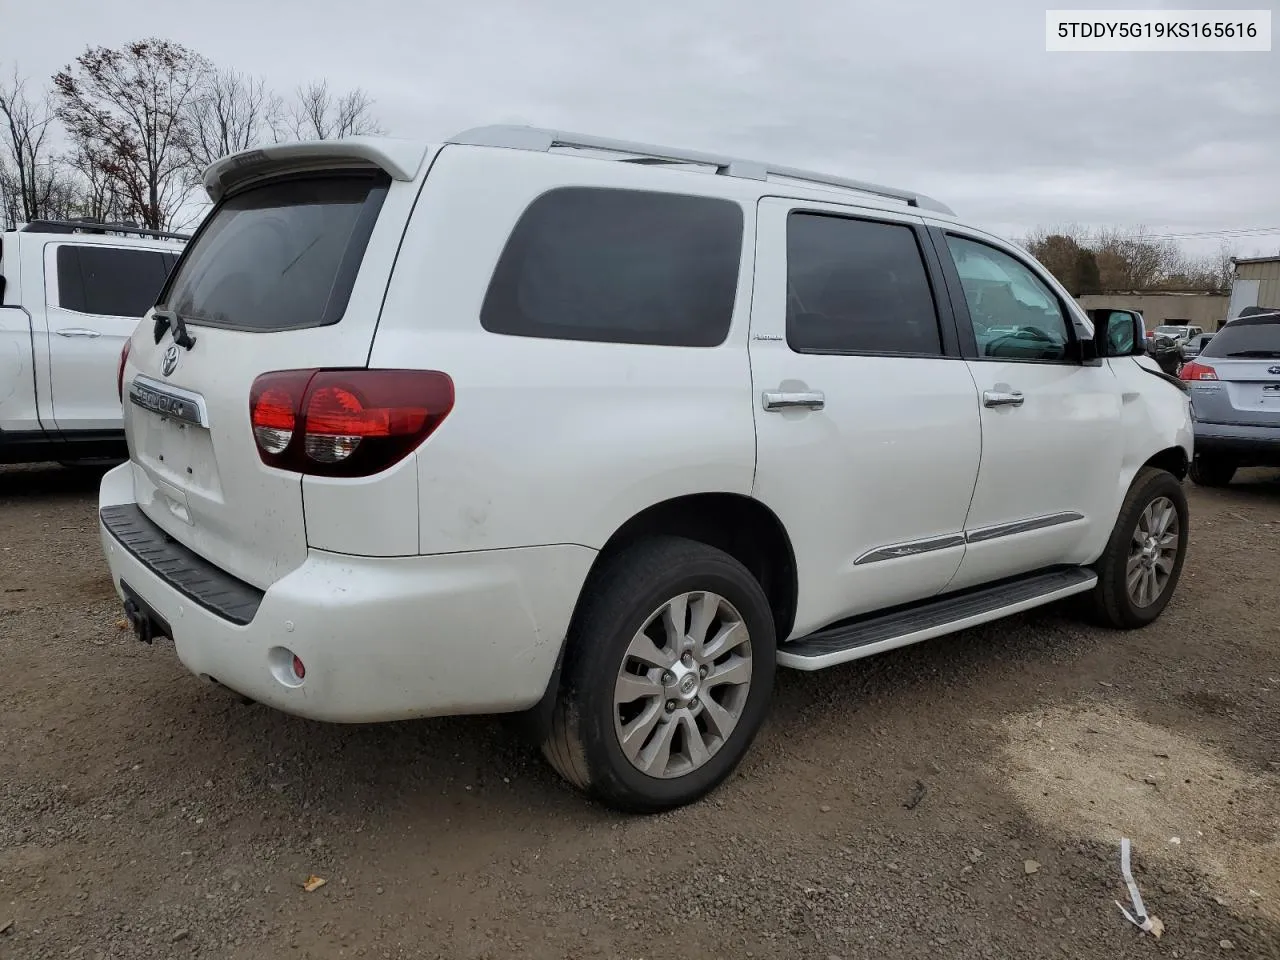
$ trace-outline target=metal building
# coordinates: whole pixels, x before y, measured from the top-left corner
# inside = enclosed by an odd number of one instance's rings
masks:
[[[1233,279],[1230,302],[1228,309],[1228,320],[1238,317],[1242,309],[1249,306],[1260,306],[1280,309],[1280,256],[1241,259],[1233,259]]]

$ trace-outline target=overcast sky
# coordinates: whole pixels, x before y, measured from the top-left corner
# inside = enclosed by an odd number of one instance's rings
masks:
[[[1016,238],[1037,225],[1147,226],[1158,235],[1265,226],[1274,234],[1236,241],[1238,254],[1280,252],[1280,44],[1270,53],[1202,54],[1046,53],[1045,6],[1071,7],[1071,2],[904,0],[699,0],[616,3],[581,0],[230,0],[186,5],[180,0],[0,0],[0,68],[44,78],[70,62],[88,45],[115,45],[151,34],[172,39],[287,90],[306,80],[328,78],[336,88],[362,86],[373,96],[381,123],[392,135],[431,139],[488,122],[519,122],[734,153],[917,189],[946,201],[962,216]],[[1275,6],[1275,0],[1198,0],[1196,9]],[[1173,8],[1168,3],[1093,3],[1096,8]],[[1193,253],[1215,249],[1215,238],[1188,245]]]

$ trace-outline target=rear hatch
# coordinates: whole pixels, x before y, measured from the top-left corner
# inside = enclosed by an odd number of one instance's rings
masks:
[[[179,260],[153,314],[146,317],[131,341],[123,374],[125,418],[137,500],[141,510],[170,536],[232,575],[263,589],[305,561],[307,549],[301,473],[264,464],[250,419],[250,399],[257,377],[271,371],[326,368],[358,368],[366,365],[384,292],[415,194],[413,179],[426,151],[391,156],[340,141],[334,144],[285,145],[225,159],[211,168],[206,180],[217,203]]]
[[[1219,424],[1280,427],[1280,311],[1239,318],[1232,321],[1214,335],[1184,372],[1183,377],[1191,383],[1193,411],[1197,420]]]

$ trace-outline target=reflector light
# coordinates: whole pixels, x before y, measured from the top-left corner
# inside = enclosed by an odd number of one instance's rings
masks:
[[[117,378],[118,397],[123,403],[123,387],[124,371],[131,348],[131,339],[126,339],[122,347],[118,365]]]

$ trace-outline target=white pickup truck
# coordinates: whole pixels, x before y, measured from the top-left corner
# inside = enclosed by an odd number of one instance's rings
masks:
[[[150,307],[183,249],[184,236],[122,225],[85,222],[34,221],[0,235],[0,464],[45,461],[123,460],[127,457],[118,380],[122,348]]]

